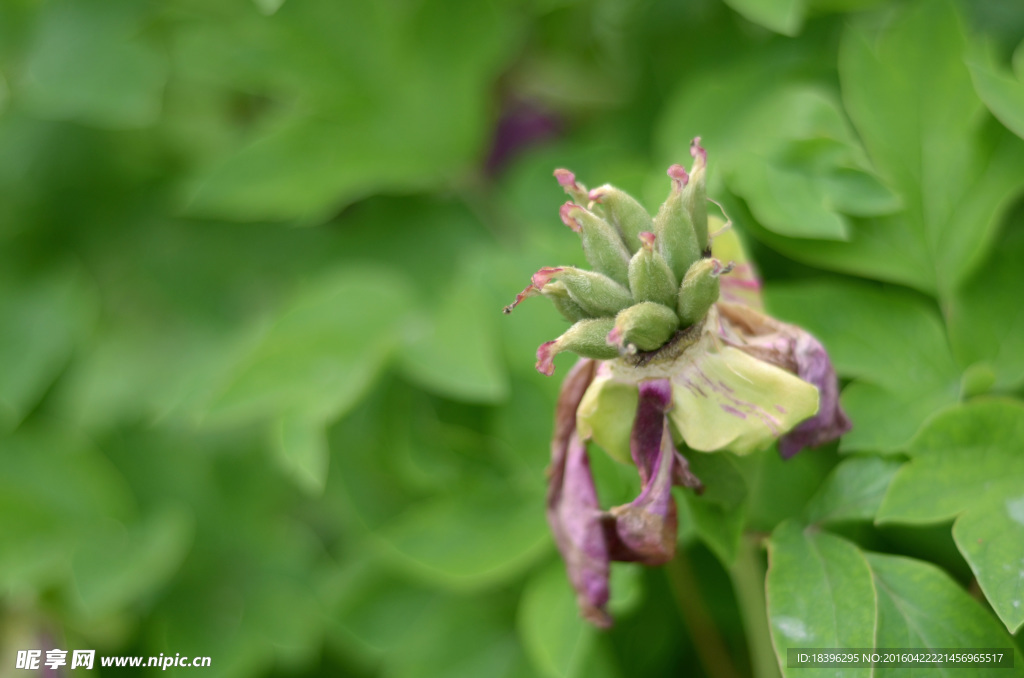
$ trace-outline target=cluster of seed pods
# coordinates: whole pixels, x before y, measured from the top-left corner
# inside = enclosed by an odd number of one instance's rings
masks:
[[[549,376],[554,371],[553,356],[568,350],[582,357],[602,360],[656,352],[681,332],[701,321],[719,296],[719,277],[729,269],[711,257],[705,182],[706,153],[697,137],[690,145],[694,163],[689,173],[679,164],[667,169],[671,182],[670,194],[653,218],[635,198],[609,184],[588,191],[568,169],[555,170],[555,176],[572,200],[559,209],[562,221],[580,235],[585,256],[592,270],[566,266],[541,268],[528,285],[504,311],[508,313],[526,297],[541,295],[551,299],[558,311],[574,324],[558,338],[540,345],[537,354],[537,370]]]

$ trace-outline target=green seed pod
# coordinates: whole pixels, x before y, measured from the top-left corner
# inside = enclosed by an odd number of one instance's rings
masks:
[[[659,248],[677,279],[681,280],[691,265],[701,257],[702,249],[695,234],[690,212],[684,204],[683,195],[689,179],[688,175],[681,165],[672,165],[668,170],[668,174],[672,179],[672,188],[669,196],[661,207],[653,222]]]
[[[632,296],[628,289],[602,274],[586,270],[569,267],[564,267],[558,277],[568,290],[571,298],[591,317],[612,316],[633,303]]]
[[[679,291],[677,308],[681,325],[687,327],[701,320],[719,297],[719,277],[724,270],[719,260],[704,258],[693,264],[687,272],[681,285]]]
[[[607,337],[609,343],[629,352],[637,350],[651,351],[661,347],[671,338],[679,326],[679,319],[672,309],[661,304],[649,301],[644,301],[622,311],[616,316],[613,329]]]
[[[636,252],[641,248],[640,233],[653,231],[653,221],[651,216],[640,203],[627,193],[607,184],[590,191],[589,199],[602,207],[609,222],[617,229],[630,252]]]
[[[553,174],[560,185],[573,200],[573,201],[582,206],[586,206],[589,201],[587,190],[585,186],[577,182],[574,173],[566,169],[556,169]]]
[[[610,277],[623,285],[628,285],[629,253],[617,230],[604,220],[586,209],[569,201],[559,210],[562,222],[581,235],[585,256],[593,269]]]
[[[553,357],[559,353],[566,351],[571,351],[583,357],[601,360],[611,359],[618,356],[617,349],[607,343],[606,338],[613,329],[615,322],[613,318],[582,319],[576,323],[557,339],[543,344],[538,348],[536,369],[543,374],[550,376],[554,370]]]
[[[660,252],[654,248],[656,236],[649,232],[640,232],[641,247],[632,258],[629,265],[629,283],[635,302],[651,301],[670,307],[675,307],[678,293],[678,282],[667,262]]]
[[[564,317],[572,323],[591,317],[573,300],[569,294],[568,290],[561,281],[553,281],[543,286],[540,293],[552,301],[556,309]]]
[[[692,225],[700,251],[706,255],[711,254],[708,250],[710,244],[709,240],[706,187],[706,150],[700,146],[700,136],[692,140],[690,150],[694,160],[689,182],[683,192],[682,200],[685,208],[689,214]]]
[[[511,313],[514,308],[525,299],[542,293],[543,289],[556,277],[563,284],[572,300],[590,317],[612,316],[633,303],[632,295],[628,289],[602,274],[572,267],[544,267],[532,276],[530,285],[517,295],[513,303],[503,308],[506,314]]]

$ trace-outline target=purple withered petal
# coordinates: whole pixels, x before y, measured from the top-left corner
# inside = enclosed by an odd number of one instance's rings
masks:
[[[779,451],[783,458],[789,459],[806,447],[816,447],[839,437],[851,429],[852,423],[840,407],[838,381],[834,368],[824,347],[814,336],[802,331],[796,338],[794,350],[797,376],[819,388],[820,401],[818,413],[798,426],[779,440]]]
[[[718,308],[722,321],[719,333],[723,340],[753,356],[782,368],[816,387],[819,392],[819,407],[816,414],[803,422],[779,440],[779,450],[783,458],[790,458],[806,447],[815,447],[836,439],[851,428],[851,423],[839,405],[839,392],[837,376],[825,349],[815,337],[801,328],[779,321],[746,306],[719,302]]]
[[[596,364],[593,360],[583,359],[576,364],[562,385],[557,407],[547,501],[547,517],[566,566],[570,582],[575,590],[582,615],[597,626],[605,628],[611,625],[611,619],[605,609],[609,595],[608,585],[610,558],[601,520],[602,516],[585,446],[576,432],[575,413],[581,399],[594,376]]]
[[[648,479],[638,497],[631,503],[609,509],[604,518],[605,534],[612,559],[618,561],[634,561],[649,565],[660,565],[674,558],[677,532],[677,508],[671,492],[673,484],[673,468],[676,451],[672,442],[667,421],[662,414],[661,437],[656,447],[652,466],[648,469]],[[649,459],[651,450],[644,450],[643,456]]]
[[[631,454],[640,474],[643,488],[639,496],[629,504],[613,508],[604,515],[605,533],[612,559],[618,561],[635,561],[650,565],[659,565],[671,560],[675,553],[677,525],[677,509],[671,490],[677,480],[688,486],[701,483],[689,472],[688,464],[675,448],[666,415],[672,404],[672,385],[666,378],[640,382],[638,405],[631,435]]]

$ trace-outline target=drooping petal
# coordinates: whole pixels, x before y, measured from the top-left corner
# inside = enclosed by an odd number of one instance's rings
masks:
[[[840,407],[838,381],[833,367],[825,349],[815,337],[799,327],[782,322],[744,306],[731,304],[718,304],[721,321],[719,331],[723,340],[749,354],[787,370],[819,390],[820,406],[815,415],[802,423],[780,440],[779,451],[784,458],[790,458],[805,447],[814,447],[836,439],[851,428],[851,422]]]
[[[851,429],[852,423],[839,405],[839,392],[837,376],[827,353],[821,343],[809,333],[803,332],[797,338],[795,349],[797,376],[819,388],[820,398],[819,411],[815,416],[805,421],[780,440],[779,451],[783,458],[790,458],[806,447],[816,447],[836,439]]]
[[[611,378],[628,383],[658,377],[671,378],[674,404],[669,416],[690,448],[708,452],[727,449],[739,454],[746,454],[763,448],[818,411],[818,390],[811,384],[798,378],[794,374],[725,343],[718,337],[719,320],[717,306],[711,309],[699,339],[669,364],[654,364],[641,368],[611,363]]]
[[[619,561],[635,561],[650,565],[664,564],[674,556],[677,530],[677,508],[671,493],[674,477],[673,469],[677,453],[673,444],[666,414],[672,405],[672,386],[668,379],[655,379],[639,383],[637,407],[630,440],[631,456],[638,469],[642,484],[641,494],[629,504],[612,508],[606,515],[605,526],[607,541],[612,559]]]
[[[563,383],[557,406],[547,501],[547,515],[556,543],[565,563],[570,581],[577,594],[578,603],[583,616],[599,627],[609,627],[612,621],[605,609],[608,600],[609,556],[597,495],[584,444],[576,432],[575,413],[583,394],[593,378],[595,367],[594,361],[585,359],[578,362]]]
[[[647,478],[640,495],[631,503],[610,509],[605,519],[606,538],[612,559],[618,561],[634,561],[649,565],[660,565],[674,558],[677,532],[677,508],[671,492],[674,477],[673,470],[676,451],[672,441],[667,421],[662,414],[659,438],[652,450],[645,440],[645,448],[640,451],[641,469],[650,464],[646,471]]]

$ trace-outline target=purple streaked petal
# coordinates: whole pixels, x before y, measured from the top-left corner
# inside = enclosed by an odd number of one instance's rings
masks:
[[[566,564],[569,579],[576,592],[581,614],[595,625],[605,628],[611,625],[611,619],[605,610],[608,599],[609,555],[601,520],[602,516],[585,448],[576,431],[576,410],[595,373],[596,361],[582,358],[573,368],[563,383],[556,410],[547,502],[547,516],[557,545]]]
[[[639,472],[642,484],[647,485],[659,460],[663,435],[666,419],[665,414],[671,406],[672,398],[671,384],[667,378],[640,382],[639,387],[639,398],[630,441],[631,456]]]
[[[813,335],[802,331],[795,340],[794,354],[797,376],[819,388],[820,401],[818,413],[798,426],[779,441],[779,449],[781,456],[786,459],[790,458],[806,447],[816,447],[838,438],[852,427],[851,422],[840,406],[838,382],[834,368],[824,347]]]
[[[816,388],[819,393],[819,406],[816,414],[802,422],[780,439],[779,450],[782,457],[788,459],[806,447],[815,447],[834,440],[851,429],[852,424],[841,408],[837,376],[825,348],[813,335],[798,327],[777,320],[746,306],[719,302],[718,309],[722,320],[718,335],[726,342],[759,359],[785,369]]]
[[[672,442],[667,419],[661,414],[660,437],[648,476],[640,495],[629,504],[612,508],[604,517],[605,534],[612,559],[619,561],[634,561],[649,565],[660,565],[672,559],[675,554],[677,527],[677,510],[672,491],[676,450]],[[648,458],[652,455],[646,449],[643,454]]]

